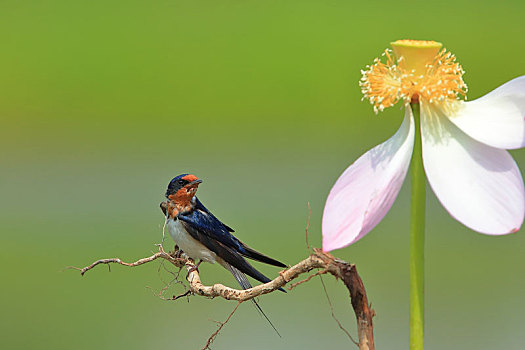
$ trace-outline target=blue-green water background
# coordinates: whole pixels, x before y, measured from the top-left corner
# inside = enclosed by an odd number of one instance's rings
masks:
[[[77,271],[60,271],[67,265],[83,266],[101,257],[119,257],[130,261],[150,254],[160,240],[163,218],[158,206],[168,181],[178,173],[191,172],[204,179],[198,196],[219,218],[235,228],[242,241],[290,265],[307,256],[304,230],[310,201],[312,209],[310,243],[320,247],[320,223],[324,199],[339,174],[364,151],[390,137],[401,123],[402,113],[398,106],[376,116],[368,103],[360,101],[359,72],[386,48],[391,40],[406,38],[439,40],[456,55],[465,69],[470,99],[477,98],[503,83],[525,73],[524,3],[520,1],[252,1],[1,1],[0,6],[0,199],[0,333],[0,346],[4,349],[199,349],[217,326],[212,320],[224,320],[235,303],[194,297],[189,301],[164,302],[153,295],[169,277],[156,263],[133,269],[114,266],[110,274],[104,266],[81,278]],[[428,190],[426,337],[427,349],[524,349],[525,232],[503,237],[490,237],[471,232],[452,219]],[[374,318],[377,349],[408,349],[408,260],[409,192],[405,185],[389,214],[368,237],[334,254],[357,264],[378,317]],[[215,349],[279,349],[354,348],[332,319],[320,282],[315,280],[285,295],[277,292],[259,299],[263,308],[284,336],[279,339],[251,305],[244,303],[213,345]],[[329,277],[325,280],[338,317],[355,334],[355,321],[343,286]],[[218,266],[207,265],[200,268],[204,283],[220,282],[235,286],[233,279]],[[525,167],[525,151],[511,151],[520,166]],[[257,264],[267,274],[274,277],[278,270]],[[169,291],[171,295],[183,291],[177,285]]]

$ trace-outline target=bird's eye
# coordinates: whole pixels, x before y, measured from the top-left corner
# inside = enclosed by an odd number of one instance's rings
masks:
[[[185,181],[181,179],[179,181],[178,179],[178,184],[183,185],[185,184]]]

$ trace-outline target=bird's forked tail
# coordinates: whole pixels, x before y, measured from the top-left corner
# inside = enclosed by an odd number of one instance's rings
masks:
[[[252,286],[244,273],[239,270],[226,262],[223,262],[222,265],[230,271],[234,277],[236,279],[243,289],[247,289],[252,288]],[[264,312],[255,299],[250,299],[259,312],[268,322],[275,331],[280,338],[281,336],[279,332]]]

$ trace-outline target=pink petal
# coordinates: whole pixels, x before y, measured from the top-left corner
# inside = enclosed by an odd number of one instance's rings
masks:
[[[473,138],[490,146],[498,148],[511,149],[520,148],[525,146],[525,76],[522,76],[506,83],[479,99],[464,103],[457,113],[453,116],[449,116],[452,122],[467,134]]]
[[[411,157],[414,139],[414,123],[411,110],[407,108],[403,122],[398,131],[390,139],[368,151],[344,171],[331,190],[324,209],[322,225],[323,239],[323,251],[329,251],[347,246],[357,241],[375,227],[386,214],[392,205],[401,187],[407,172]]]
[[[522,177],[517,165],[507,151],[489,146],[473,139],[458,128],[446,116],[427,106],[422,105],[421,112],[422,145],[424,167],[431,187],[442,204],[452,216],[466,226],[476,231],[487,234],[498,235],[516,232],[522,226],[525,210],[525,195]]]

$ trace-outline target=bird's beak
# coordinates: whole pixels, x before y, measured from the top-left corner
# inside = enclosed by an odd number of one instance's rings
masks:
[[[195,187],[199,184],[202,183],[202,180],[198,179],[196,180],[195,180],[191,182],[188,184],[186,185],[191,187]]]

